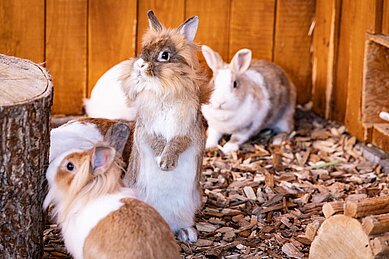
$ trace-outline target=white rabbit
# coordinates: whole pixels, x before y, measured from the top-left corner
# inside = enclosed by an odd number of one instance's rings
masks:
[[[48,208],[50,204],[54,205],[52,212],[60,226],[66,247],[75,259],[90,258],[115,258],[119,259],[128,258],[180,258],[178,247],[173,234],[166,223],[156,210],[137,199],[131,189],[123,187],[121,179],[121,162],[116,155],[115,148],[102,145],[97,145],[88,150],[69,150],[57,156],[49,165],[46,175],[49,185],[49,191],[44,202],[44,208]]]
[[[251,60],[252,55],[250,49],[242,49],[237,52],[232,59],[230,64],[224,63],[220,55],[207,46],[202,46],[202,52],[208,65],[213,70],[213,77],[210,83],[213,87],[213,91],[209,103],[202,106],[202,112],[208,123],[209,127],[206,148],[216,147],[223,134],[231,134],[231,138],[221,149],[223,153],[227,153],[238,150],[240,145],[256,134],[261,130],[265,128],[271,128],[278,132],[290,132],[293,128],[293,117],[295,109],[296,91],[294,86],[284,71],[278,66],[270,62],[262,60]]]
[[[122,77],[131,69],[133,61],[131,60],[125,60],[106,71],[96,83],[91,93],[90,99],[84,99],[84,103],[85,111],[88,117],[96,118],[117,119],[121,119],[131,121],[135,120],[136,110],[128,101],[125,94],[122,89],[122,84],[123,82]]]

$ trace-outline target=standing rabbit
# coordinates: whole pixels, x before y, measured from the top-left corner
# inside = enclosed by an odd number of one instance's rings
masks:
[[[175,29],[166,29],[158,20],[151,10],[148,14],[150,28],[143,38],[142,51],[127,79],[127,84],[125,90],[130,100],[138,110],[134,135],[134,141],[127,173],[125,177],[125,183],[135,189],[138,196],[158,210],[181,241],[196,242],[197,234],[193,226],[195,213],[201,204],[201,199],[199,181],[205,143],[205,132],[200,108],[204,97],[201,92],[201,85],[205,82],[203,73],[200,73],[199,64],[196,55],[197,45],[193,42],[198,26],[198,17],[192,17]]]
[[[119,259],[128,258],[180,258],[178,248],[174,236],[166,223],[156,210],[135,198],[133,191],[123,187],[121,180],[121,161],[117,159],[115,149],[107,146],[97,145],[90,149],[82,150],[73,149],[59,155],[50,163],[46,175],[49,185],[49,190],[43,206],[47,209],[50,204],[54,204],[53,213],[61,228],[66,248],[76,259],[87,258],[115,258]]]
[[[84,105],[85,111],[88,117],[96,118],[117,119],[121,119],[131,121],[135,120],[136,110],[128,101],[125,94],[122,89],[122,85],[123,81],[122,78],[133,65],[133,59],[129,60],[126,60],[114,66],[105,72],[96,83],[91,93],[91,97],[88,99],[84,99]]]
[[[228,153],[238,150],[240,145],[259,132],[263,129],[270,128],[278,132],[285,132],[289,133],[293,128],[293,118],[295,109],[296,91],[294,86],[284,71],[278,66],[270,62],[263,60],[252,60],[250,49],[242,49],[237,52],[232,59],[230,64],[225,64],[219,54],[214,51],[209,47],[204,45],[202,48],[202,52],[208,65],[213,70],[213,77],[210,83],[214,88],[210,99],[210,103],[202,106],[202,112],[207,121],[209,126],[206,144],[206,148],[216,147],[223,134],[231,134],[231,138],[222,148],[222,153]]]

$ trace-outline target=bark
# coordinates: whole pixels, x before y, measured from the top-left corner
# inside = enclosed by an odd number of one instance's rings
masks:
[[[50,129],[49,124],[52,102],[52,86],[51,79],[45,69],[29,61],[6,56],[0,54],[0,244],[1,258],[41,258],[43,249],[43,213],[42,206],[44,197],[46,193],[45,172],[48,164],[49,146],[50,139],[49,134]]]

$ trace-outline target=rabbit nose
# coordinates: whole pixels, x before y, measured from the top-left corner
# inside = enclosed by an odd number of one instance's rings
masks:
[[[138,68],[139,69],[144,69],[146,67],[146,63],[141,57],[137,62],[136,60],[136,65]]]

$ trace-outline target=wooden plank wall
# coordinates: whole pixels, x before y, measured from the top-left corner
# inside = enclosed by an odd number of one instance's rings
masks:
[[[15,0],[11,1],[0,1],[0,53],[27,58],[39,63],[45,62],[54,80],[54,114],[82,114],[82,99],[88,96],[99,77],[111,66],[140,52],[142,36],[148,25],[146,13],[151,8],[166,26],[177,26],[190,16],[197,15],[200,19],[199,30],[195,40],[201,44],[206,44],[219,52],[227,62],[240,48],[251,48],[255,58],[261,58],[275,61],[283,66],[298,87],[298,99],[301,104],[311,100],[311,37],[308,32],[314,17],[315,9],[315,0],[263,0],[259,1],[241,0],[104,0],[97,1],[84,0]]]
[[[389,0],[337,0],[321,1],[317,0],[316,6],[315,29],[313,43],[313,94],[312,99],[314,111],[319,114],[328,118],[339,121],[345,124],[351,134],[355,135],[361,140],[366,140],[370,141],[369,130],[370,125],[363,125],[362,120],[361,108],[362,92],[366,33],[381,34],[389,34]]]

